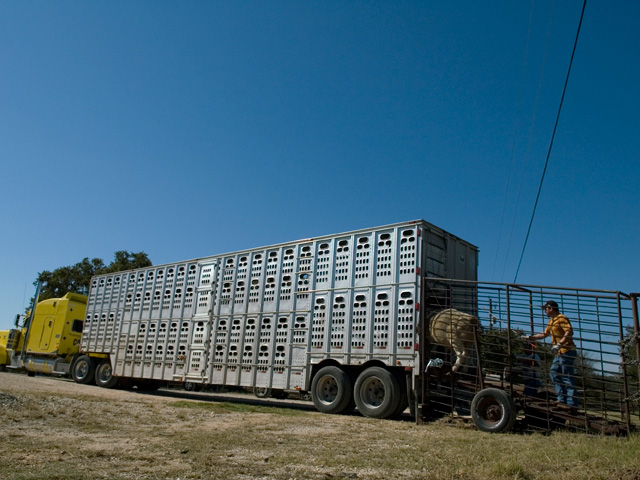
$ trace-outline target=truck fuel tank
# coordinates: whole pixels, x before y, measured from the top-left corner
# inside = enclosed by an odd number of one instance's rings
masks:
[[[37,373],[41,373],[51,375],[56,374],[65,375],[69,373],[69,364],[62,358],[48,358],[27,356],[24,363],[24,367],[28,372]]]

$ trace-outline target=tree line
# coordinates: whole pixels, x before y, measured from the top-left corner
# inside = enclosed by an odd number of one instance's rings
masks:
[[[74,293],[87,294],[91,279],[95,275],[105,274],[151,266],[153,264],[145,252],[130,252],[123,250],[115,252],[113,261],[107,265],[101,258],[90,258],[86,257],[76,264],[57,268],[51,271],[46,270],[39,273],[36,280],[42,284],[39,297],[39,301],[51,298],[59,298],[70,292]]]

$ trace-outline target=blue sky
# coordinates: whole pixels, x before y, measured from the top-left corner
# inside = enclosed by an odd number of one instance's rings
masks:
[[[0,328],[7,328],[28,302],[37,273],[97,256],[111,262],[115,250],[144,251],[158,264],[414,219],[423,218],[480,247],[480,280],[513,282],[551,137],[582,6],[582,1],[505,1],[402,2],[225,2],[221,1],[159,2],[1,1],[0,5],[0,155],[3,168],[0,177]],[[637,211],[640,199],[638,59],[640,2],[591,0],[587,8],[550,162],[518,282],[640,292]]]

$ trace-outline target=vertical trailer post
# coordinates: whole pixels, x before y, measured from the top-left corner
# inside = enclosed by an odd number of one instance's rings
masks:
[[[638,375],[638,383],[637,387],[640,388],[640,325],[639,318],[637,301],[640,294],[636,293],[630,294],[633,319],[633,324],[635,340],[636,356]]]
[[[416,424],[423,424],[427,416],[428,404],[428,378],[427,365],[430,354],[430,345],[428,339],[428,327],[426,324],[426,282],[422,281],[421,286],[420,298],[422,299],[422,304],[418,314],[418,344],[419,360],[418,365],[419,373],[418,377],[420,390],[419,395],[416,395]]]
[[[510,292],[510,287],[508,284],[506,287],[506,302],[507,324],[507,363],[508,369],[510,373],[509,385],[510,395],[514,396],[513,395],[513,376],[511,373],[513,370],[511,332],[511,315]]]
[[[620,349],[622,371],[624,406],[624,414],[627,431],[631,431],[630,412],[630,402],[627,378],[626,359],[624,349],[624,328],[622,318],[621,297],[620,292],[617,292],[618,320],[619,326],[621,351]],[[634,316],[634,330],[637,336],[638,331],[637,328],[637,310]],[[632,309],[634,303],[632,300]],[[636,345],[637,347],[637,340]]]

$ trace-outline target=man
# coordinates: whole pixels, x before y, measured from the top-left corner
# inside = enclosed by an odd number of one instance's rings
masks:
[[[529,336],[529,340],[541,340],[551,335],[553,345],[552,352],[555,356],[550,371],[550,378],[554,385],[558,402],[567,405],[572,409],[576,409],[578,405],[576,394],[574,372],[574,365],[577,353],[573,338],[573,330],[569,319],[559,312],[558,304],[550,299],[541,307],[549,319],[548,324],[544,332]]]

